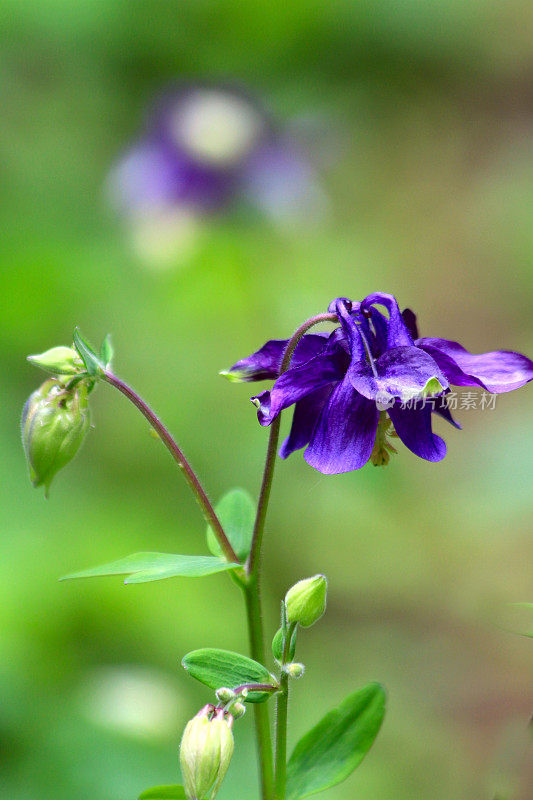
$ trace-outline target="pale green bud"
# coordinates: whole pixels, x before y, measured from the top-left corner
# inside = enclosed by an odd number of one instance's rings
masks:
[[[24,407],[22,418],[22,439],[29,467],[31,481],[35,487],[45,485],[45,495],[48,495],[50,484],[56,473],[74,457],[82,443],[90,427],[90,417],[87,399],[87,387],[82,382],[70,390],[58,379],[53,378],[46,381],[30,397]]]
[[[203,800],[209,794],[210,800],[214,800],[223,779],[227,771],[233,753],[234,743],[231,727],[233,722],[233,717],[222,710],[207,704],[192,720],[187,723],[180,745],[180,762],[186,797],[190,800]]]
[[[235,692],[231,689],[227,687],[222,687],[216,690],[216,696],[220,703],[226,704],[235,697]]]
[[[287,593],[285,597],[287,624],[297,623],[303,627],[308,627],[312,625],[324,614],[326,607],[327,581],[325,576],[318,574],[313,577],[299,581]]]
[[[246,707],[243,702],[238,701],[231,706],[231,714],[234,719],[240,719],[246,712]]]
[[[302,677],[305,671],[305,666],[300,663],[294,662],[285,665],[283,669],[287,673],[289,677],[294,679],[298,679]]]
[[[58,346],[38,355],[30,355],[27,358],[32,364],[46,371],[56,374],[74,375],[83,370],[84,366],[82,361],[78,354],[74,349],[62,346]]]

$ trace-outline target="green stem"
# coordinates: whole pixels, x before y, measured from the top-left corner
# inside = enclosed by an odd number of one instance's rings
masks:
[[[257,746],[262,796],[263,800],[272,800],[274,787],[273,774],[274,770],[268,702],[254,704],[254,712]],[[263,665],[265,659],[265,654],[259,582],[257,576],[242,586],[245,596],[251,657]]]
[[[207,495],[196,474],[168,430],[152,410],[139,395],[124,382],[107,370],[104,375],[105,381],[116,388],[132,402],[149,422],[167,448],[178,465],[182,470],[186,480],[202,510],[206,520],[213,530],[227,561],[234,563],[239,563],[239,559],[226,535],[215,511],[207,496]]]
[[[290,643],[297,623],[292,623],[289,627],[286,633],[282,657],[282,670],[280,680],[280,692],[277,696],[276,735],[275,789],[275,800],[285,800],[286,792],[287,760],[287,733],[288,711],[289,689],[289,677],[284,668],[287,663]]]
[[[247,581],[241,584],[245,594],[248,622],[251,657],[264,664],[264,642],[259,585],[259,571],[261,548],[275,466],[280,427],[281,414],[271,423],[266,457],[255,522],[250,553],[246,566]],[[270,735],[269,709],[266,704],[255,704],[254,711],[263,800],[272,800],[274,790],[272,749]],[[289,340],[282,359],[280,374],[287,370],[297,344],[307,330],[318,323],[338,320],[335,314],[326,313],[317,315],[304,322]],[[286,749],[287,708],[285,704],[285,720],[282,727],[285,732],[285,753]],[[282,694],[287,699],[288,688]]]
[[[280,692],[277,697],[276,732],[276,759],[275,782],[275,796],[276,800],[285,800],[286,794],[287,754],[287,726],[288,716],[289,678],[287,673],[283,672],[280,679]]]
[[[279,414],[271,424],[265,464],[254,527],[251,549],[246,568],[247,575],[253,575],[257,573],[266,518],[273,479],[280,428],[281,414]],[[335,313],[323,313],[310,318],[299,327],[288,342],[283,357],[280,369],[280,375],[288,369],[296,346],[301,338],[309,328],[322,322],[333,322],[338,319]]]

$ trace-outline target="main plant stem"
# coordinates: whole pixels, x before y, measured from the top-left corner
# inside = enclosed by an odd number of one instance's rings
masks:
[[[139,395],[124,382],[107,370],[104,377],[108,383],[116,388],[132,402],[149,422],[169,451],[181,469],[188,484],[201,508],[206,520],[214,532],[226,559],[232,563],[239,563],[239,559],[225,533],[214,509],[205,491],[193,469],[168,430],[152,410]]]
[[[248,621],[251,657],[264,664],[264,644],[260,592],[260,560],[262,540],[272,485],[280,430],[281,414],[271,424],[264,469],[253,533],[250,555],[246,564],[247,583],[242,587],[245,593]],[[273,778],[273,759],[270,732],[269,710],[267,704],[255,704],[255,722],[263,800],[273,800],[273,793],[278,780],[280,761],[276,762],[276,782]],[[287,370],[298,342],[308,329],[317,324],[328,321],[333,322],[337,320],[336,314],[324,313],[311,318],[302,324],[287,343],[280,367],[280,375]],[[285,703],[284,717],[280,720],[278,704],[277,731],[277,741],[284,736],[282,775],[286,776],[286,751],[287,703]],[[284,799],[284,787],[282,796],[276,789],[276,798]],[[288,699],[288,685],[282,695]],[[282,675],[282,683],[287,676]],[[285,777],[283,777],[283,788],[285,785]]]

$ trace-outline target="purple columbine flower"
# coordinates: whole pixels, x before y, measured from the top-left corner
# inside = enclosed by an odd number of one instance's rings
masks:
[[[441,461],[447,452],[445,442],[432,431],[432,413],[438,413],[457,427],[446,404],[446,395],[452,386],[479,386],[491,393],[502,393],[516,389],[533,379],[533,361],[518,353],[503,350],[474,356],[456,342],[437,338],[418,338],[415,314],[408,309],[401,312],[395,298],[390,294],[374,293],[357,303],[340,297],[330,304],[329,311],[335,313],[340,324],[331,334],[308,334],[301,339],[294,353],[290,369],[278,375],[287,340],[270,340],[259,351],[238,362],[225,373],[231,379],[248,381],[277,378],[271,390],[252,397],[261,425],[268,426],[284,408],[295,405],[291,430],[280,451],[282,458],[306,446],[304,457],[309,464],[324,474],[342,473],[360,468],[370,460],[376,465],[388,462],[388,452],[396,452],[388,437],[395,434],[417,456],[433,462]],[[386,315],[377,306],[385,307]]]
[[[244,89],[230,84],[198,82],[167,89],[148,116],[144,132],[114,168],[110,180],[110,193],[115,206],[127,216],[134,217],[168,213],[171,209],[184,208],[201,216],[223,209],[234,200],[243,198],[274,217],[281,205],[284,212],[317,190],[313,170],[295,142],[275,124],[271,116],[255,96]]]

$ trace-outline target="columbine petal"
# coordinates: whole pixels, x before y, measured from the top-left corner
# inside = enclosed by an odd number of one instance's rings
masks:
[[[327,404],[324,408],[314,431],[310,444],[305,452],[304,457],[308,464],[324,474],[338,474],[361,468],[369,460],[374,444],[378,422],[379,413],[375,403],[364,398],[354,390],[348,378],[345,378],[334,390]]]
[[[387,309],[389,316],[387,334],[387,347],[392,348],[404,346],[413,346],[413,340],[403,319],[397,301],[392,295],[378,292],[368,295],[361,303],[361,312],[370,311],[372,319],[377,310],[372,308],[374,304],[382,305]]]
[[[462,431],[462,427],[453,417],[449,407],[447,395],[446,394],[434,400],[432,411],[440,416],[457,429]]]
[[[389,350],[374,361],[374,371],[369,363],[360,362],[352,362],[348,370],[348,374],[354,388],[368,399],[374,399],[381,394],[400,399],[404,402],[423,394],[437,394],[445,390],[448,386],[448,382],[431,356],[414,347],[399,347]]]
[[[421,408],[402,408],[397,404],[387,410],[396,432],[405,445],[418,456],[432,462],[438,462],[446,456],[446,444],[441,438],[432,432],[431,407],[427,405]]]
[[[327,402],[333,390],[333,386],[326,386],[311,393],[295,404],[294,411],[290,433],[281,446],[279,453],[280,457],[285,459],[293,452],[306,446],[310,441],[317,422],[323,409]]]
[[[258,408],[258,418],[262,426],[269,425],[281,411],[317,389],[342,379],[346,371],[348,360],[347,354],[341,348],[337,347],[332,351],[321,353],[300,366],[292,368],[282,374],[275,383],[270,392],[264,392],[251,399]]]
[[[418,328],[417,323],[417,319],[415,313],[409,308],[405,308],[401,313],[402,318],[413,340],[415,340],[419,338]]]
[[[257,351],[251,355],[237,362],[228,370],[221,373],[230,380],[239,381],[255,381],[278,378],[281,363],[289,340],[270,340]],[[317,354],[325,347],[328,337],[328,333],[320,334],[305,334],[297,345],[291,361],[292,366],[301,365]]]
[[[495,351],[482,354],[472,354],[456,342],[438,338],[425,337],[417,340],[416,344],[431,355],[437,362],[448,379],[450,383],[459,386],[469,386],[480,385],[489,392],[499,394],[519,388],[533,379],[533,361],[521,354],[510,351]]]

